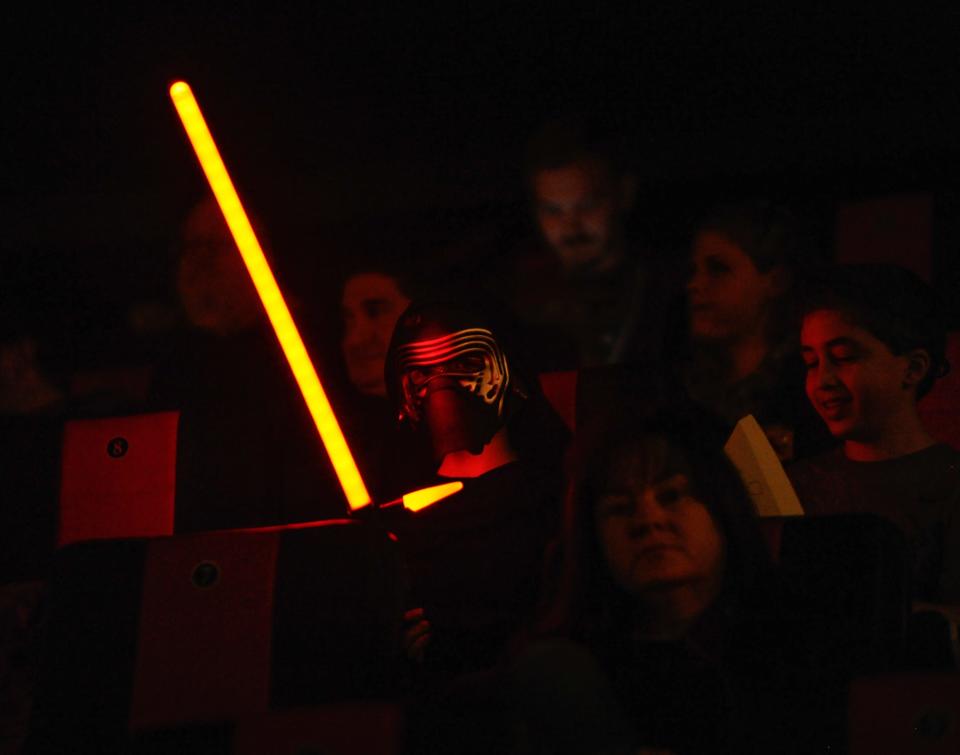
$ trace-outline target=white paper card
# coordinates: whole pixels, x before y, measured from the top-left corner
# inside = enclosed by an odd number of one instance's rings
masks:
[[[760,517],[801,516],[804,512],[797,496],[778,458],[765,433],[752,415],[747,415],[738,422],[725,446],[727,456],[738,470]]]

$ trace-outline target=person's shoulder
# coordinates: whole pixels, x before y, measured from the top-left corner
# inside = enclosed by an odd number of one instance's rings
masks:
[[[884,464],[900,474],[910,473],[922,476],[927,479],[952,480],[960,483],[960,452],[949,445],[944,443],[936,443],[920,450],[891,459]]]
[[[904,458],[904,466],[910,466],[910,475],[925,483],[925,487],[935,488],[946,494],[960,489],[960,452],[948,444],[938,443]]]

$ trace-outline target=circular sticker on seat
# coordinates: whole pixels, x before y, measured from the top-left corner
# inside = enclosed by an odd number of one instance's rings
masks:
[[[203,561],[194,567],[191,577],[191,580],[195,587],[202,589],[208,589],[214,586],[219,582],[221,568],[214,562],[210,561]]]
[[[953,721],[951,713],[947,710],[931,708],[919,715],[914,723],[914,731],[921,739],[932,741],[944,738],[951,730]]]
[[[128,440],[121,436],[117,436],[109,441],[107,445],[107,452],[110,457],[115,458],[121,458],[127,453],[129,446]]]

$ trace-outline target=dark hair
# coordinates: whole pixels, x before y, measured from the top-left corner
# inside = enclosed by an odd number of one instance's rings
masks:
[[[399,291],[406,297],[412,300],[423,295],[426,286],[423,280],[412,270],[411,266],[385,256],[364,255],[359,257],[353,257],[342,274],[340,289],[342,293],[348,281],[357,276],[367,274],[377,274],[392,279],[396,284]]]
[[[402,294],[411,300],[422,298],[429,294],[439,276],[439,272],[431,272],[438,266],[424,248],[422,241],[415,236],[396,232],[389,228],[369,228],[352,226],[341,230],[341,237],[325,242],[337,251],[336,262],[340,294],[349,279],[359,274],[381,274],[394,280]]]
[[[766,341],[769,346],[783,343],[790,339],[795,340],[799,325],[796,315],[796,282],[804,277],[802,272],[811,256],[811,243],[805,228],[798,218],[784,205],[767,200],[755,199],[716,205],[702,217],[696,228],[697,233],[712,231],[731,241],[743,251],[761,274],[779,268],[783,275],[784,287],[779,296],[768,304],[766,327]]]
[[[835,266],[818,271],[805,282],[802,289],[800,311],[803,316],[820,309],[839,311],[854,324],[866,330],[888,347],[893,354],[900,355],[914,349],[923,349],[930,356],[931,368],[917,386],[918,399],[929,392],[935,381],[949,372],[950,365],[946,357],[946,323],[942,305],[935,291],[917,275],[901,267],[885,264],[852,264]]]
[[[697,225],[697,232],[710,231],[717,232],[733,242],[746,253],[760,272],[767,272],[776,266],[783,266],[789,271],[797,270],[809,257],[808,236],[798,217],[785,206],[777,202],[756,199],[717,205],[707,212]]]
[[[770,572],[770,559],[756,521],[755,511],[738,473],[721,450],[727,432],[708,415],[691,406],[681,409],[661,410],[642,420],[623,416],[579,433],[572,454],[572,469],[566,492],[561,562],[555,592],[550,598],[539,630],[544,633],[563,633],[592,644],[629,631],[629,617],[636,614],[636,602],[613,581],[601,550],[595,526],[595,507],[611,463],[618,451],[632,446],[650,450],[657,443],[664,443],[670,457],[679,457],[690,476],[694,494],[709,511],[726,544],[726,562],[720,601],[731,608],[756,606]]]
[[[609,169],[611,177],[618,177],[626,173],[623,157],[615,139],[600,124],[580,116],[565,115],[546,121],[528,142],[524,162],[525,175],[529,181],[539,171],[559,168],[583,160],[593,159],[601,162]]]

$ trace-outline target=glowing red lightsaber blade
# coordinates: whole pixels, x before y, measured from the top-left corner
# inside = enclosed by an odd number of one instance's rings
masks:
[[[170,87],[170,96],[235,241],[326,449],[352,512],[371,503],[371,499],[291,315],[189,85],[180,80]]]

